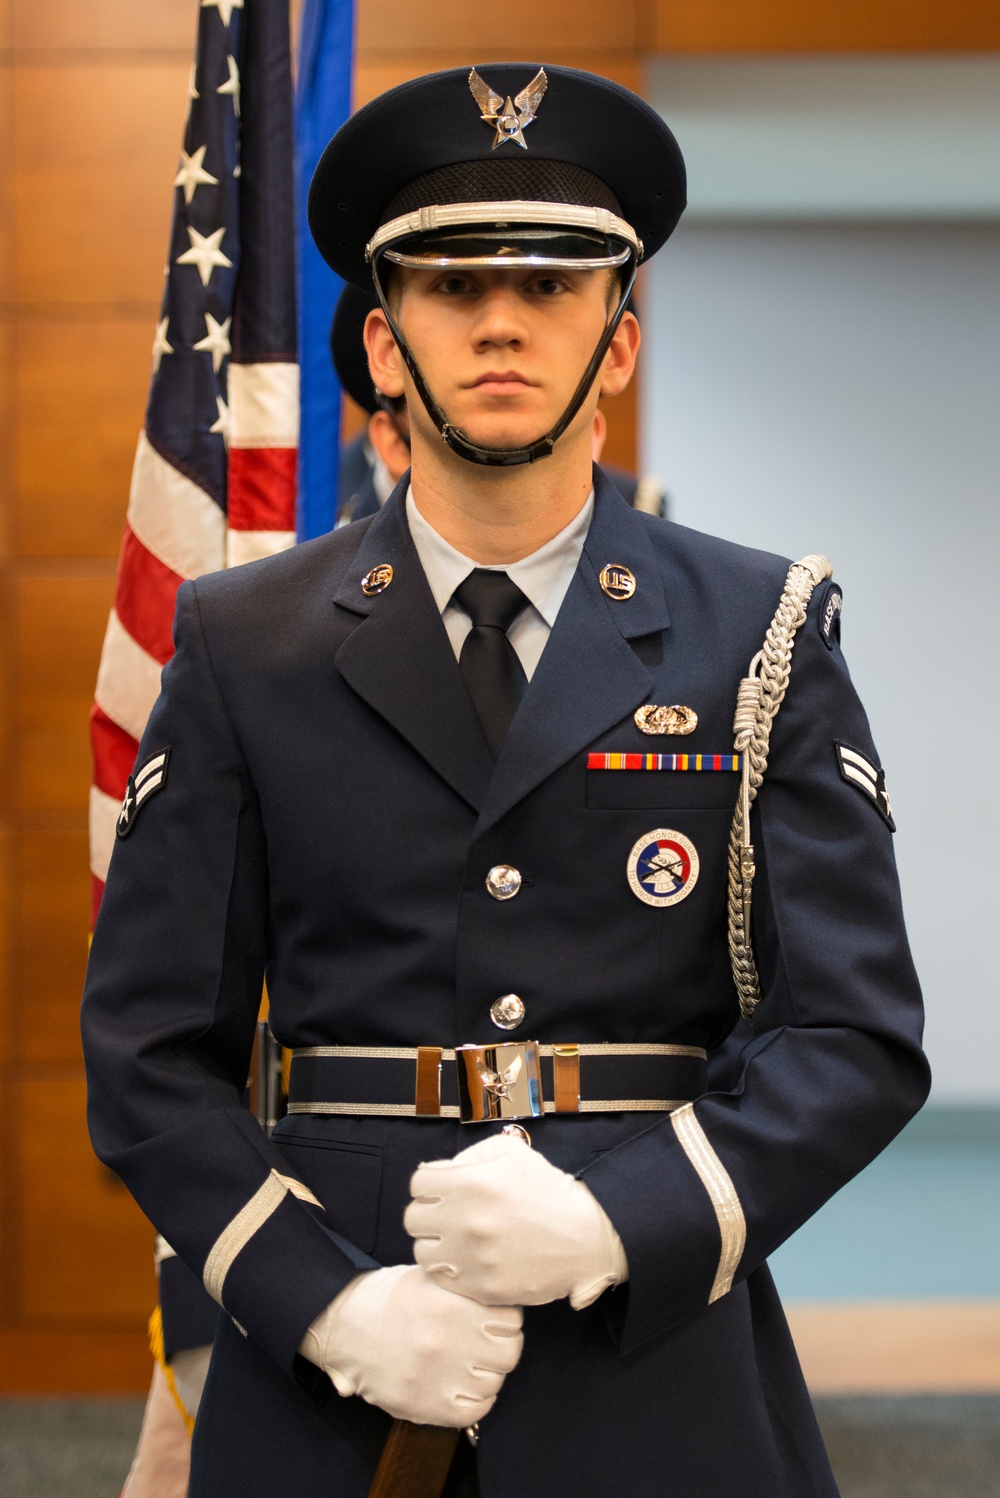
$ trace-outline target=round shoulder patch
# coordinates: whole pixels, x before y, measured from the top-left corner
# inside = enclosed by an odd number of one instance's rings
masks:
[[[633,893],[646,904],[662,908],[678,903],[691,893],[697,881],[700,866],[697,851],[691,840],[677,830],[660,828],[642,835],[633,846],[627,862],[627,878]]]

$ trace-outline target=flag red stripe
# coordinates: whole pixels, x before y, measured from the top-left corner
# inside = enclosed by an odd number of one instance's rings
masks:
[[[228,494],[227,507],[229,528],[241,531],[293,531],[295,526],[296,471],[297,451],[293,448],[231,448],[228,460]]]
[[[177,588],[183,579],[152,554],[138,539],[127,524],[124,531],[119,563],[115,602],[115,609],[124,627],[136,642],[163,666],[173,654],[172,626]]]
[[[117,724],[95,703],[90,713],[91,736],[94,764],[94,783],[99,790],[117,800],[124,796],[127,779],[132,770],[138,750],[138,741]]]

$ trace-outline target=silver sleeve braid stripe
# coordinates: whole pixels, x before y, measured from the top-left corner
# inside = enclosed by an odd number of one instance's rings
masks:
[[[694,1104],[688,1103],[671,1114],[671,1123],[689,1161],[697,1173],[711,1201],[719,1226],[721,1238],[721,1253],[708,1304],[712,1303],[729,1292],[745,1246],[746,1236],[745,1219],[737,1192],[729,1175],[710,1143],[694,1113]]]
[[[815,586],[832,575],[832,565],[823,555],[811,554],[790,566],[779,603],[760,653],[752,660],[747,677],[740,682],[734,721],[735,751],[743,756],[742,782],[731,829],[728,865],[728,930],[731,965],[742,1018],[749,1024],[761,997],[750,932],[750,912],[755,865],[749,837],[749,809],[763,780],[767,764],[771,726],[787,690],[796,635],[806,618],[807,608]]]
[[[221,1306],[225,1279],[237,1256],[256,1233],[278,1208],[287,1195],[291,1194],[302,1201],[321,1206],[319,1200],[303,1183],[272,1170],[264,1183],[221,1233],[209,1253],[204,1266],[203,1281],[208,1294]]]

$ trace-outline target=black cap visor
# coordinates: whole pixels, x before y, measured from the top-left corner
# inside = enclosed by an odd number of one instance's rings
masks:
[[[383,249],[384,258],[398,265],[415,269],[460,268],[497,268],[502,269],[543,268],[585,270],[620,267],[635,253],[633,245],[618,237],[571,229],[556,231],[548,227],[504,226],[492,230],[443,231],[412,235]]]

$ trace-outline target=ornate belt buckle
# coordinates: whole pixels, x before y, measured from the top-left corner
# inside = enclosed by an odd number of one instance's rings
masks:
[[[537,1042],[505,1042],[486,1046],[466,1045],[456,1048],[456,1059],[461,1123],[469,1123],[543,1116],[539,1050]]]

